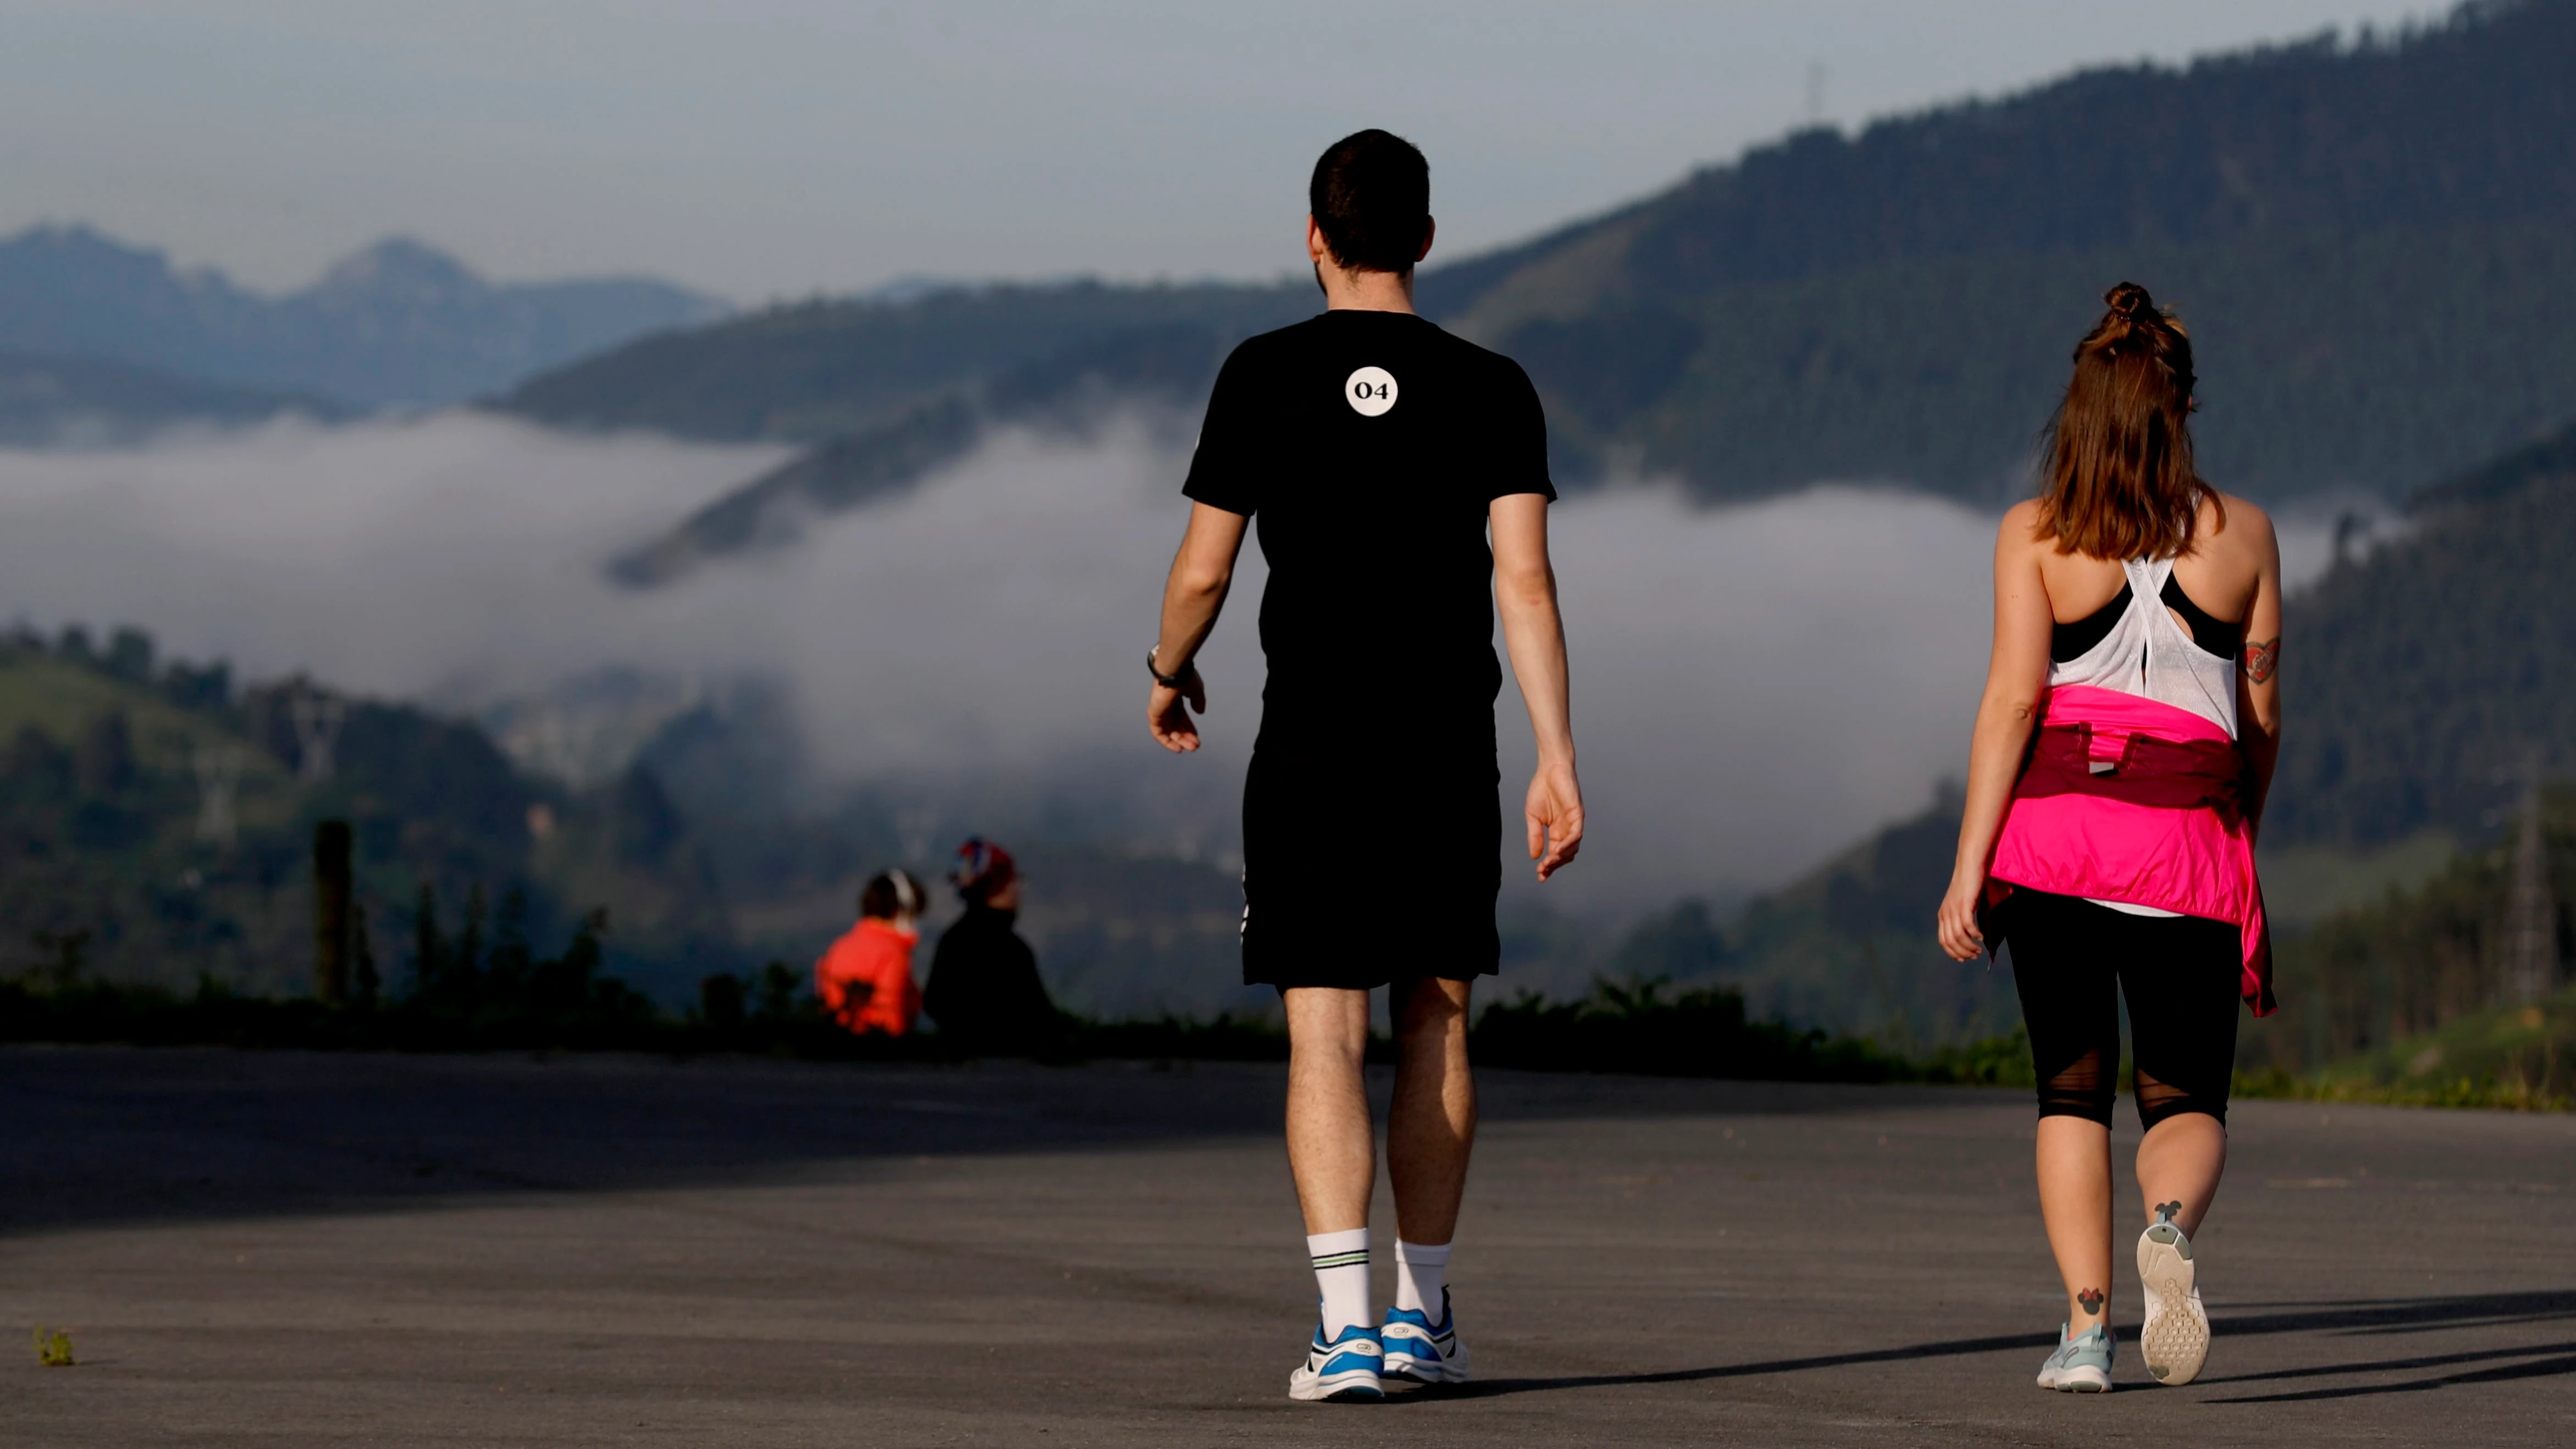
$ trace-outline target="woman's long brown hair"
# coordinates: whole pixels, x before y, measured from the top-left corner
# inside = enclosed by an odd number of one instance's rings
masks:
[[[2111,560],[2169,558],[2190,550],[2201,500],[2216,502],[2216,492],[2197,476],[2188,424],[2195,379],[2189,333],[2139,285],[2123,281],[2104,295],[2108,312],[2075,348],[2073,377],[2050,428],[2040,499],[2038,534],[2056,537],[2058,551]]]

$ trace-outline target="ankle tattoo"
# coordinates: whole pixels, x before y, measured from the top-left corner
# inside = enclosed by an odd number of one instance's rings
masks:
[[[2076,1301],[2087,1316],[2101,1316],[2106,1299],[2105,1291],[2095,1288],[2088,1288],[2080,1291],[2076,1296]]]

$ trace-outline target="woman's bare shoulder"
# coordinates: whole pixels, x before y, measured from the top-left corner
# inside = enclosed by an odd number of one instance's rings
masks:
[[[2008,550],[2037,550],[2041,542],[2041,502],[2036,499],[2027,499],[2010,506],[1999,522],[1997,537],[1998,553]]]
[[[2213,493],[2213,499],[2219,508],[2206,508],[2205,521],[2212,526],[2213,539],[2227,552],[2244,554],[2258,560],[2268,556],[2278,548],[2275,527],[2269,512],[2250,500],[2233,494]]]

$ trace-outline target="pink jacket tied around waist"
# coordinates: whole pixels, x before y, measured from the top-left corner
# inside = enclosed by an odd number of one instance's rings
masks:
[[[1989,870],[1988,905],[1999,903],[2013,885],[2058,894],[2138,905],[2239,924],[2243,947],[2242,994],[2257,1016],[2269,1015],[2277,1005],[2272,989],[2270,941],[2243,804],[2245,763],[2241,750],[2220,724],[2165,703],[2100,687],[2065,685],[2045,695],[2030,755],[2005,814]]]

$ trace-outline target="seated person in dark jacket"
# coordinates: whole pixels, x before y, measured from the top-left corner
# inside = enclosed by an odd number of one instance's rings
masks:
[[[936,948],[922,1004],[945,1040],[972,1054],[1024,1055],[1041,1051],[1057,1039],[1061,1022],[1039,974],[1033,951],[1013,930],[1022,886],[1010,855],[978,836],[961,845],[951,878],[966,905],[965,915],[943,933]]]

